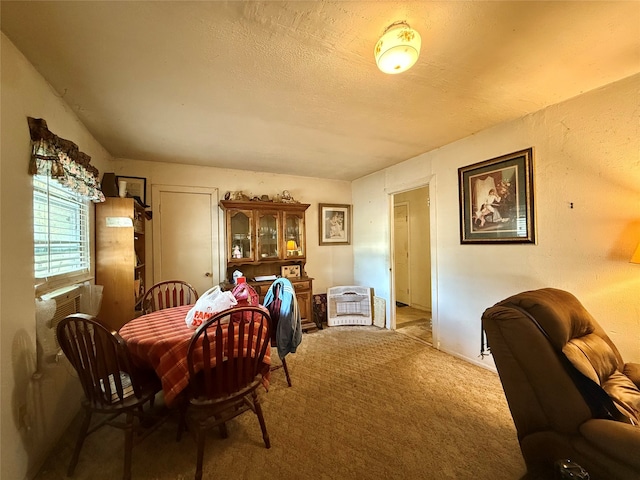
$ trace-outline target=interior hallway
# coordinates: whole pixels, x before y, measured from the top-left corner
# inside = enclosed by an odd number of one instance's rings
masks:
[[[396,303],[396,331],[403,334],[407,335],[426,343],[432,346],[432,331],[431,312],[422,310],[405,305]]]

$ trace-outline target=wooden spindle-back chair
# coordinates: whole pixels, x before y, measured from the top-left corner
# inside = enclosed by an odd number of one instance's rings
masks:
[[[227,432],[225,422],[250,409],[257,416],[266,448],[270,448],[270,442],[256,389],[262,384],[263,376],[269,372],[269,366],[264,360],[271,339],[269,314],[264,309],[254,306],[244,306],[219,312],[203,323],[195,332],[188,347],[187,362],[189,373],[188,404],[186,408],[186,421],[197,442],[197,453],[196,480],[201,479],[206,429],[218,426],[223,436],[227,437]]]
[[[152,405],[156,394],[161,390],[161,383],[155,375],[138,371],[133,367],[125,342],[117,333],[110,330],[93,317],[85,314],[72,314],[60,321],[56,331],[58,340],[63,352],[77,373],[84,392],[85,398],[82,403],[85,415],[67,473],[69,477],[74,473],[85,438],[103,426],[108,425],[124,430],[125,438],[123,479],[127,480],[131,478],[131,464],[133,444],[133,434],[143,417],[143,407],[147,402]],[[93,413],[108,415],[90,429]],[[125,417],[124,421],[120,420],[121,414]]]
[[[196,289],[186,282],[179,280],[172,280],[160,282],[152,286],[145,294],[142,300],[142,310],[144,314],[167,308],[185,305],[195,304],[199,297]]]

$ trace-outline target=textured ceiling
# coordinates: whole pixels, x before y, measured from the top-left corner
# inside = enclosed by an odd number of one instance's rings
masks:
[[[352,180],[506,121],[640,72],[640,2],[583,2],[359,1],[177,2],[159,1],[14,2],[2,0],[0,18],[2,31],[61,95],[96,138],[114,157],[223,167]],[[387,25],[404,19],[422,35],[422,52],[417,64],[403,75],[385,75],[377,70],[372,48]]]

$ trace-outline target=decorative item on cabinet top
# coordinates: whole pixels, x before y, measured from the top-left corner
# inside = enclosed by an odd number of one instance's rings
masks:
[[[263,194],[259,196],[253,196],[245,194],[243,191],[227,191],[224,196],[224,201],[238,201],[247,202],[251,201],[281,203],[294,203],[299,204],[300,202],[294,199],[288,190],[283,190],[282,194],[275,194],[272,199],[269,195]]]
[[[133,198],[139,206],[144,209],[144,215],[147,220],[152,220],[152,212],[149,210],[150,206],[145,203],[146,199],[146,178],[140,177],[134,177],[116,176],[113,172],[104,173],[101,183],[102,190],[105,196],[108,197]],[[124,190],[122,193],[118,185],[123,185]]]
[[[124,195],[120,194],[121,197],[131,197],[136,199],[143,207],[147,208],[150,206],[146,204],[146,178],[142,177],[138,177],[116,176],[116,183],[119,185],[121,181],[124,185],[125,190]]]

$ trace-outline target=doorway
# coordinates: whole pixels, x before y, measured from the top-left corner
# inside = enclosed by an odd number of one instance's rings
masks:
[[[191,284],[200,295],[213,286],[219,284],[218,239],[218,222],[217,189],[213,188],[159,185],[152,185],[153,231],[153,275],[154,283],[169,280],[183,280]]]
[[[431,282],[430,220],[429,185],[393,195],[394,220],[393,227],[394,269],[395,329],[399,332],[413,337],[428,344],[433,344]]]

